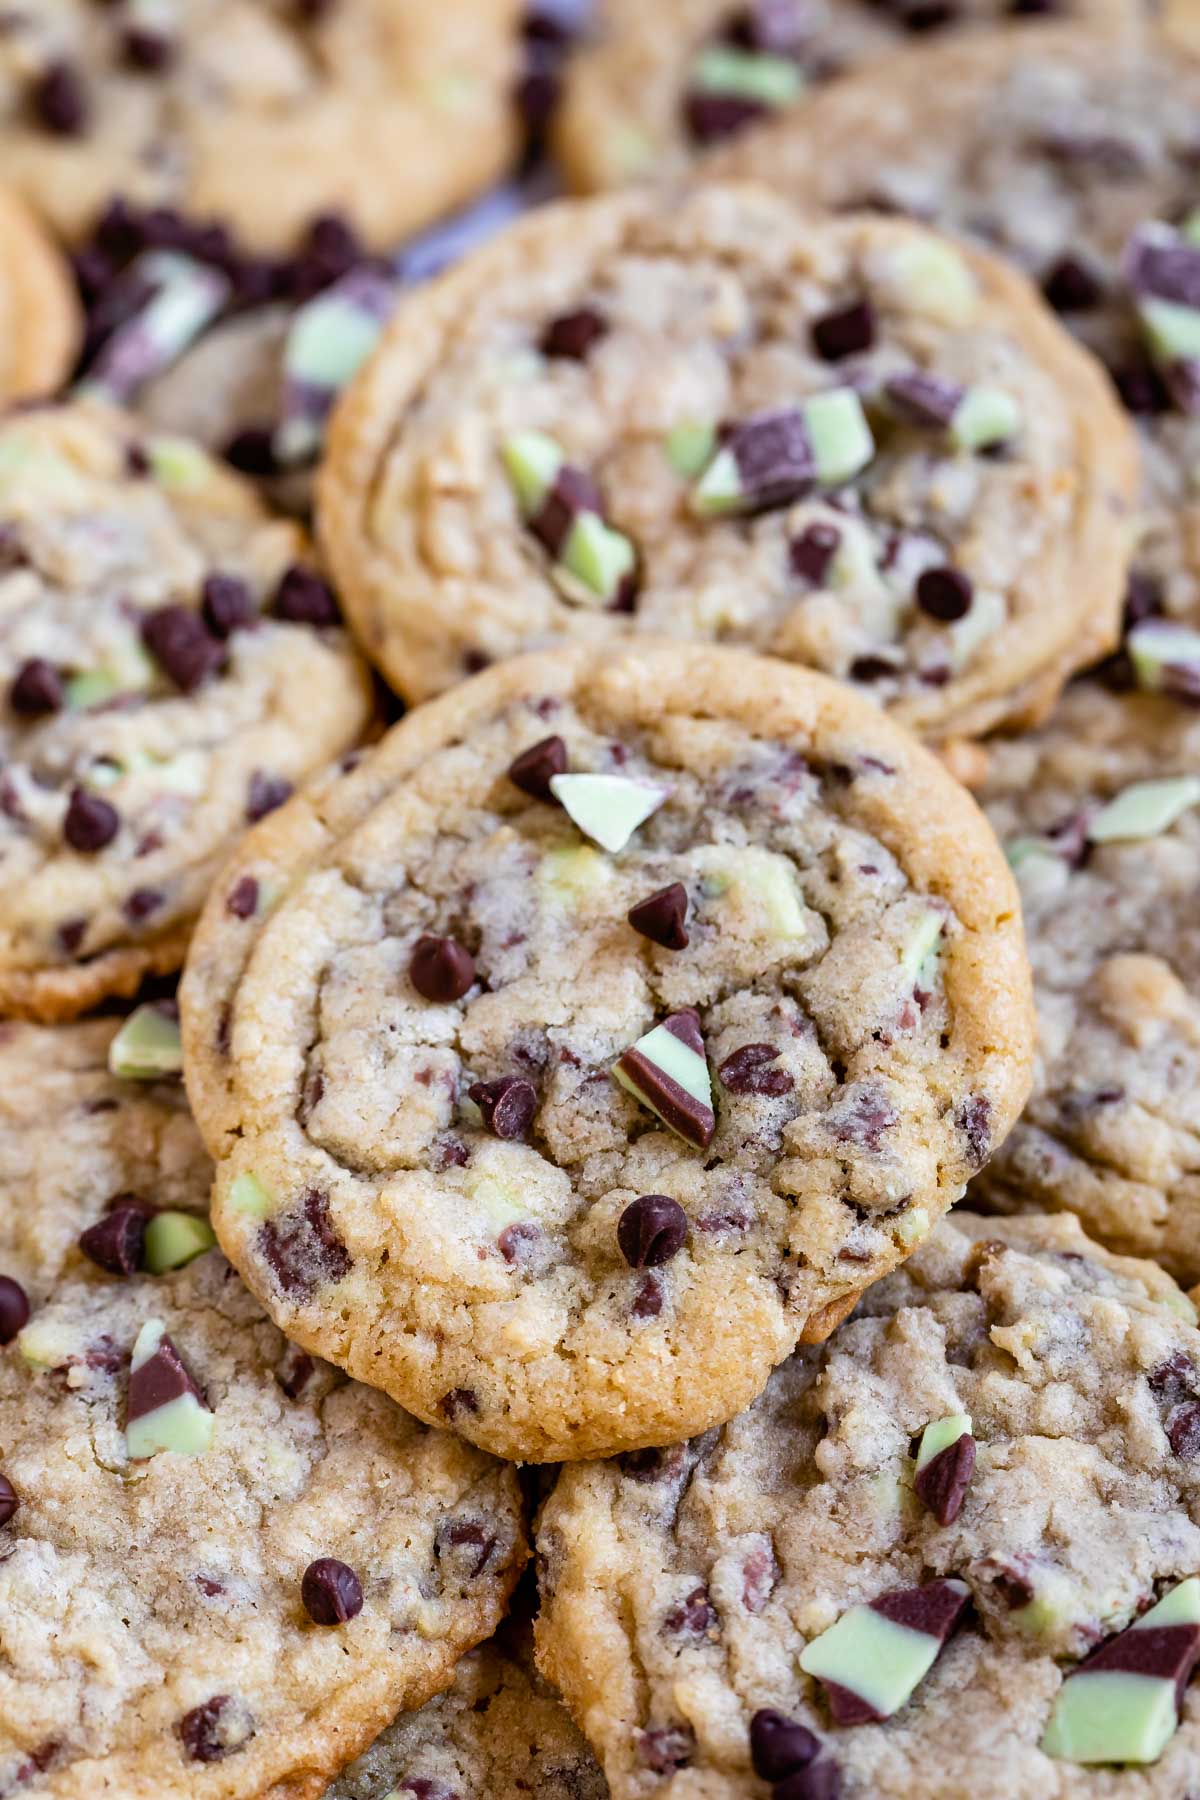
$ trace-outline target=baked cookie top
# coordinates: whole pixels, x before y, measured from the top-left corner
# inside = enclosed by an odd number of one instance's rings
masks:
[[[1155,1265],[1109,1256],[1068,1217],[991,1220],[956,1212],[821,1348],[803,1351],[777,1371],[760,1401],[723,1429],[675,1449],[565,1470],[538,1532],[543,1594],[537,1653],[595,1746],[616,1800],[656,1796],[753,1797],[978,1800],[1174,1800],[1195,1788],[1200,1765],[1200,1692],[1186,1685],[1200,1652],[1200,1337],[1191,1303]]]
[[[404,303],[334,416],[318,494],[321,537],[365,647],[409,700],[426,698],[484,662],[563,638],[597,646],[638,632],[749,645],[853,681],[922,733],[972,732],[1047,705],[1068,672],[1114,637],[1134,471],[1132,442],[1101,375],[1074,347],[1018,275],[908,223],[871,218],[816,221],[761,189],[718,185],[690,194],[610,197],[541,211]]]
[[[1200,1090],[1200,941],[1195,918],[1195,869],[1200,857],[1200,722],[1192,709],[1167,696],[1111,693],[1092,682],[1070,690],[1050,723],[1039,732],[993,746],[982,799],[1006,848],[1020,885],[1040,1023],[1040,1048],[1033,1098],[986,1177],[987,1193],[1003,1202],[1077,1212],[1091,1233],[1116,1250],[1154,1256],[1186,1283],[1200,1280],[1200,1188],[1195,1159],[1195,1097]],[[1170,627],[1152,622],[1135,628],[1130,641],[1138,656],[1150,656],[1174,635]]]
[[[707,152],[777,114],[801,114],[832,80],[873,62],[887,69],[908,42],[920,40],[921,52],[947,35],[955,42],[963,28],[995,25],[1041,9],[1018,0],[842,0],[657,0],[597,0],[587,35],[568,63],[565,91],[555,119],[554,147],[574,188],[590,191],[678,174]],[[1137,0],[1071,0],[1052,12],[1110,27],[1135,26],[1143,21]]]
[[[1200,137],[1200,64],[1174,46],[1149,39],[1115,49],[1110,40],[1064,26],[1023,29],[912,52],[830,89],[790,126],[775,125],[722,160],[728,172],[778,183],[795,200],[837,208],[871,204],[912,214],[965,235],[1014,259],[1036,279],[1069,328],[1102,360],[1138,429],[1144,472],[1130,598],[1131,618],[1157,611],[1200,627],[1200,514],[1192,476],[1200,451],[1200,399],[1189,382],[1196,364],[1186,335],[1200,315],[1200,248],[1195,239],[1195,146]]]
[[[79,405],[12,416],[0,425],[0,865],[0,1009],[49,1018],[71,1015],[113,992],[132,992],[143,973],[175,968],[217,864],[238,832],[286,796],[294,782],[358,740],[373,709],[369,678],[341,629],[331,591],[316,573],[302,532],[268,517],[247,485],[183,439],[147,436],[129,419]]]
[[[0,165],[11,182],[69,239],[81,238],[113,194],[226,222],[252,250],[287,251],[313,217],[334,208],[350,217],[374,247],[385,248],[499,176],[519,143],[518,120],[511,93],[518,67],[519,0],[461,0],[435,7],[418,0],[354,0],[354,4],[295,4],[293,0],[189,0],[185,7],[104,9],[86,0],[45,0],[7,16],[0,37]]]
[[[50,392],[65,379],[74,356],[79,329],[78,308],[66,264],[24,204],[10,190],[0,187],[0,405]]]
[[[859,1291],[911,1251],[1005,1134],[1027,1093],[1032,1028],[1027,971],[1011,877],[980,815],[937,760],[846,688],[772,660],[649,641],[599,656],[581,647],[513,661],[408,716],[350,775],[300,796],[244,841],[211,897],[181,990],[187,1077],[198,1121],[219,1163],[213,1221],[230,1256],[289,1336],[489,1448],[542,1462],[663,1441],[733,1414],[805,1330],[823,1335]]]

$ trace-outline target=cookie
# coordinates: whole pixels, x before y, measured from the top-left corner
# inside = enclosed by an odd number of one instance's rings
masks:
[[[525,1663],[498,1643],[491,1643],[461,1659],[453,1686],[416,1713],[404,1714],[329,1788],[324,1800],[387,1800],[396,1795],[477,1797],[481,1800],[525,1800],[534,1792],[545,1800],[606,1800],[607,1787],[588,1747],[561,1704]]]
[[[654,0],[598,0],[588,41],[569,60],[564,95],[555,117],[554,146],[572,186],[586,192],[678,174],[707,152],[777,114],[800,113],[825,91],[825,84],[868,63],[884,69],[913,40],[924,49],[966,29],[992,25],[1043,9],[1033,0],[892,0],[881,6],[870,0],[826,0],[814,7],[801,0]],[[1131,0],[1071,0],[1049,12],[1114,28],[1138,26],[1142,9]]]
[[[80,239],[113,195],[226,223],[251,250],[289,251],[314,216],[337,209],[381,250],[466,198],[500,174],[520,143],[512,93],[518,69],[519,0],[463,0],[432,8],[421,0],[357,0],[309,5],[286,0],[210,0],[167,11],[102,10],[86,0],[62,0],[54,6],[19,10],[0,30],[0,162],[6,176],[67,239]]]
[[[703,1795],[709,1800],[904,1800],[1118,1800],[1180,1800],[1200,1777],[1200,1687],[1186,1685],[1200,1655],[1200,1339],[1194,1307],[1157,1266],[1107,1255],[1068,1217],[995,1221],[956,1212],[821,1348],[802,1351],[777,1371],[760,1401],[721,1431],[662,1452],[565,1470],[538,1532],[543,1595],[537,1654],[594,1744],[616,1800]]]
[[[1133,611],[1158,610],[1200,626],[1200,515],[1191,475],[1200,449],[1200,425],[1178,334],[1195,315],[1181,301],[1180,280],[1195,279],[1200,255],[1187,234],[1195,187],[1194,146],[1200,134],[1200,65],[1173,46],[1150,41],[1115,52],[1110,42],[1066,27],[1031,28],[906,55],[830,90],[793,127],[771,126],[757,143],[730,153],[729,170],[778,182],[797,201],[837,207],[867,203],[911,212],[1004,252],[1038,280],[1068,326],[1102,359],[1138,429],[1144,467],[1130,597]]]
[[[746,644],[854,681],[906,724],[930,736],[976,731],[1044,709],[1069,671],[1113,640],[1134,475],[1132,442],[1100,372],[1076,350],[1018,275],[906,223],[870,218],[817,222],[761,189],[723,186],[690,194],[616,196],[543,210],[399,308],[380,346],[336,411],[318,489],[321,538],[364,646],[408,700],[422,700],[484,662],[565,638],[597,648],[631,632]]]
[[[0,187],[0,405],[44,394],[58,387],[67,374],[75,354],[78,331],[78,310],[66,266],[36,221],[15,194]]]
[[[518,1460],[551,1461],[670,1440],[736,1412],[803,1333],[826,1333],[858,1292],[912,1250],[1005,1133],[1027,1092],[1032,1023],[1014,885],[974,804],[928,752],[839,685],[764,658],[650,642],[635,649],[559,651],[498,667],[405,719],[349,776],[299,797],[244,841],[210,899],[181,990],[187,1077],[199,1125],[218,1160],[213,1222],[231,1258],[289,1336],[476,1442]]]
[[[75,1014],[112,993],[131,993],[144,974],[176,968],[215,868],[241,830],[283,799],[296,781],[357,741],[373,711],[369,678],[339,627],[332,592],[315,571],[303,533],[266,515],[245,483],[183,439],[148,436],[119,414],[68,405],[11,417],[0,426],[0,583],[4,598],[0,651],[2,775],[0,779],[0,1010],[48,1019]]]

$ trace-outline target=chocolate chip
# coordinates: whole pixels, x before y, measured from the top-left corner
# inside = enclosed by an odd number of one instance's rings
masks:
[[[1161,376],[1151,365],[1143,360],[1134,360],[1111,370],[1112,379],[1127,410],[1137,416],[1150,416],[1167,412],[1170,407],[1170,397]]]
[[[71,794],[64,821],[64,836],[68,844],[79,853],[94,854],[111,842],[119,830],[120,818],[116,808],[99,796],[77,786]]]
[[[507,770],[508,779],[524,792],[532,797],[553,803],[555,799],[549,784],[552,777],[567,772],[568,756],[566,744],[560,736],[550,736],[532,746],[517,756]]]
[[[688,907],[688,894],[682,883],[674,883],[657,891],[630,909],[627,915],[629,924],[642,936],[667,949],[678,950],[688,947],[689,938],[685,925]]]
[[[88,919],[76,919],[67,921],[60,925],[56,934],[58,942],[65,954],[72,955],[78,951],[82,943],[88,927]]]
[[[4,1475],[0,1474],[0,1526],[6,1525],[13,1517],[18,1509],[20,1502],[16,1491],[11,1482]]]
[[[740,9],[730,18],[721,34],[724,41],[760,54],[788,57],[798,56],[811,28],[811,16],[798,0],[752,0],[751,4]]]
[[[448,1003],[458,1000],[469,990],[476,977],[475,963],[469,952],[453,938],[424,935],[417,941],[410,960],[409,973],[414,987],[423,998],[436,1003]]]
[[[771,1800],[840,1800],[842,1790],[840,1768],[830,1757],[822,1759],[796,1771],[775,1785]]]
[[[992,1110],[990,1101],[984,1095],[971,1095],[961,1104],[956,1123],[966,1140],[969,1158],[975,1168],[982,1167],[990,1152],[992,1143],[991,1114]]]
[[[255,823],[284,804],[290,797],[293,791],[292,784],[284,778],[272,775],[257,770],[252,773],[248,787],[246,818],[249,823]]]
[[[473,1415],[479,1415],[479,1399],[472,1390],[465,1388],[457,1388],[444,1395],[439,1405],[441,1411],[448,1420],[453,1420],[464,1412]]]
[[[276,617],[289,622],[321,628],[336,626],[340,621],[340,613],[332,588],[314,571],[301,565],[293,565],[283,575],[274,596],[273,610]]]
[[[593,308],[585,306],[555,318],[546,328],[540,341],[540,350],[548,357],[575,360],[583,360],[594,343],[606,335],[608,328],[607,321]]]
[[[862,683],[872,683],[897,676],[900,672],[898,665],[883,657],[872,654],[855,658],[851,663],[849,673],[851,680]]]
[[[73,64],[64,59],[50,63],[36,81],[31,92],[32,108],[39,124],[46,130],[58,136],[78,136],[85,131],[89,122],[90,108],[87,91],[81,75]]]
[[[121,44],[123,58],[128,66],[141,72],[159,73],[168,67],[174,56],[175,46],[171,38],[164,34],[142,27],[133,26],[126,29],[122,35]]]
[[[666,1613],[663,1619],[663,1631],[670,1635],[697,1638],[705,1637],[717,1625],[717,1613],[710,1601],[708,1588],[701,1583]]]
[[[723,1086],[730,1092],[777,1097],[792,1090],[795,1080],[786,1069],[769,1067],[777,1062],[781,1053],[776,1047],[768,1043],[752,1043],[739,1047],[719,1066],[718,1075]]]
[[[774,1709],[761,1709],[754,1714],[750,1723],[750,1745],[752,1765],[756,1774],[765,1781],[773,1783],[781,1780],[814,1761],[820,1749],[820,1742],[816,1735],[806,1727]]]
[[[179,1731],[186,1754],[190,1760],[208,1764],[217,1761],[243,1748],[255,1734],[254,1721],[245,1706],[227,1694],[218,1694],[185,1714],[179,1722]]]
[[[204,1397],[171,1338],[163,1334],[146,1360],[131,1369],[127,1397],[127,1427],[177,1401],[189,1398],[206,1407]]]
[[[225,445],[222,453],[225,459],[239,472],[262,479],[279,474],[279,466],[274,447],[274,426],[254,426],[240,428]]]
[[[1200,1404],[1192,1402],[1179,1407],[1172,1415],[1167,1426],[1167,1436],[1173,1451],[1179,1458],[1190,1459],[1200,1454]]]
[[[837,527],[824,522],[816,522],[789,543],[789,562],[792,572],[816,588],[823,585],[830,565],[840,546],[841,534]]]
[[[958,1516],[976,1464],[976,1443],[972,1436],[964,1434],[934,1457],[914,1477],[914,1491],[942,1526],[949,1526]]]
[[[253,621],[256,616],[256,608],[246,583],[236,577],[215,572],[205,578],[201,592],[201,613],[210,633],[216,638],[224,640]]]
[[[36,717],[54,713],[62,707],[64,699],[64,686],[58,671],[48,660],[33,657],[22,664],[11,684],[9,698],[13,711],[23,717]]]
[[[131,924],[141,924],[163,906],[165,897],[161,890],[149,887],[139,887],[130,892],[123,904],[122,911]]]
[[[315,1624],[334,1627],[357,1616],[363,1605],[363,1593],[359,1578],[349,1566],[339,1560],[326,1557],[312,1561],[305,1570],[301,1585],[301,1598],[306,1611]]]
[[[119,1276],[129,1276],[141,1268],[147,1215],[143,1208],[121,1205],[83,1231],[79,1239],[79,1247],[90,1260],[109,1273]]]
[[[1176,1403],[1196,1394],[1197,1372],[1191,1360],[1182,1352],[1175,1352],[1152,1370],[1147,1377],[1149,1386],[1155,1394],[1171,1403]]]
[[[199,613],[186,606],[176,604],[162,607],[147,615],[142,621],[141,636],[146,647],[181,692],[192,693],[220,666],[223,656],[220,644],[212,636]]]
[[[687,1216],[678,1202],[668,1196],[653,1194],[639,1197],[626,1206],[618,1222],[617,1237],[621,1252],[630,1268],[658,1267],[672,1259],[683,1247],[687,1234]]]
[[[350,1255],[330,1221],[328,1194],[311,1188],[304,1195],[298,1207],[266,1222],[260,1230],[258,1241],[260,1252],[273,1271],[283,1292],[310,1296],[321,1283],[335,1283],[345,1276],[351,1265]]]
[[[468,1089],[469,1096],[479,1108],[486,1126],[495,1136],[508,1141],[523,1140],[527,1135],[537,1108],[537,1094],[531,1083],[518,1077],[506,1076],[494,1081],[474,1083]]]
[[[234,917],[244,920],[253,916],[257,910],[259,889],[257,879],[246,875],[238,880],[228,894],[226,901],[226,910]]]
[[[0,1276],[0,1345],[8,1345],[24,1327],[30,1316],[30,1305],[24,1289],[16,1280],[7,1276]]]
[[[941,622],[949,623],[964,617],[970,609],[973,597],[973,587],[968,577],[950,564],[924,570],[916,582],[915,596],[918,606],[927,614]]]
[[[1095,274],[1077,257],[1065,255],[1054,263],[1043,278],[1043,292],[1050,305],[1060,313],[1085,311],[1094,308],[1102,298],[1103,288]]]
[[[701,89],[688,91],[684,104],[685,120],[691,137],[697,144],[707,145],[735,135],[756,119],[761,118],[767,109],[764,103],[755,99]]]
[[[466,1559],[468,1576],[473,1579],[478,1577],[488,1565],[497,1546],[497,1539],[494,1533],[489,1533],[477,1522],[458,1520],[443,1526],[438,1534],[437,1545],[439,1558],[444,1548],[465,1549],[472,1553]]]
[[[915,369],[888,379],[884,385],[884,393],[890,405],[902,420],[919,426],[945,429],[950,426],[965,394],[964,388],[958,384],[927,372]]]
[[[875,339],[876,320],[874,310],[868,301],[862,300],[824,315],[813,323],[811,333],[814,346],[820,356],[827,361],[837,361],[870,349]]]

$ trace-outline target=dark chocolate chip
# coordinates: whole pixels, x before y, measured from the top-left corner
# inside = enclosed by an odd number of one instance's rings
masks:
[[[1110,371],[1121,399],[1127,410],[1136,416],[1150,416],[1164,413],[1170,409],[1170,396],[1161,375],[1145,360],[1133,360]]]
[[[257,910],[259,890],[257,880],[250,876],[244,876],[237,881],[229,892],[226,901],[226,910],[234,917],[244,920],[253,916]]]
[[[827,361],[836,361],[869,350],[874,342],[876,326],[875,311],[868,301],[862,300],[826,314],[813,323],[811,333],[814,346],[820,356]]]
[[[839,1800],[842,1792],[840,1768],[831,1758],[823,1758],[805,1768],[799,1769],[775,1785],[771,1800]]]
[[[1189,1357],[1184,1352],[1175,1352],[1152,1370],[1147,1377],[1150,1388],[1156,1395],[1172,1404],[1195,1396],[1197,1389],[1197,1372]]]
[[[141,1268],[147,1215],[143,1208],[121,1205],[84,1230],[79,1239],[79,1247],[92,1262],[113,1275],[129,1276]]]
[[[688,908],[688,894],[683,884],[676,882],[657,891],[630,909],[627,915],[629,924],[641,935],[664,948],[678,950],[688,947],[689,939],[685,924]]]
[[[23,717],[35,717],[55,713],[62,707],[64,699],[64,686],[58,670],[46,659],[32,658],[23,663],[11,684],[9,698],[13,711]]]
[[[793,573],[816,588],[823,585],[831,563],[841,543],[841,534],[837,527],[825,522],[815,522],[789,543],[789,564]]]
[[[947,1580],[935,1580],[918,1587],[890,1592],[869,1603],[874,1610],[893,1622],[945,1642],[958,1623],[968,1603],[968,1596]]]
[[[223,658],[223,650],[198,612],[186,606],[175,604],[162,607],[148,614],[142,621],[141,633],[144,645],[181,692],[192,693],[218,668]]]
[[[8,1345],[24,1327],[30,1316],[30,1305],[24,1289],[16,1280],[7,1276],[0,1276],[0,1345]]]
[[[328,1196],[319,1190],[309,1188],[297,1208],[265,1222],[260,1231],[258,1241],[260,1252],[273,1271],[283,1292],[310,1296],[322,1283],[336,1283],[346,1275],[351,1265],[350,1254],[331,1223]]]
[[[201,613],[210,633],[217,639],[227,639],[236,631],[250,624],[256,616],[256,609],[247,585],[237,577],[215,572],[205,578],[201,592]]]
[[[774,1709],[761,1709],[754,1714],[750,1723],[750,1744],[752,1764],[755,1772],[762,1780],[775,1783],[814,1761],[820,1750],[820,1741],[811,1730]]]
[[[1090,268],[1078,258],[1068,254],[1060,258],[1052,265],[1043,278],[1043,292],[1050,305],[1061,314],[1090,310],[1098,304],[1103,294],[1102,284]]]
[[[1172,1415],[1167,1426],[1168,1439],[1175,1455],[1184,1459],[1193,1459],[1200,1453],[1200,1404],[1192,1402],[1179,1407]]]
[[[10,1481],[4,1475],[0,1474],[0,1526],[6,1525],[12,1519],[19,1507],[19,1498],[15,1489]]]
[[[126,918],[134,925],[142,923],[162,907],[165,897],[161,890],[149,887],[139,887],[130,892],[123,904],[122,910]]]
[[[101,850],[116,837],[120,824],[120,817],[115,807],[101,797],[77,786],[71,794],[64,822],[64,836],[69,846],[81,853],[93,854]]]
[[[65,59],[52,62],[37,79],[31,91],[31,103],[36,120],[44,129],[58,136],[79,136],[85,131],[89,122],[90,108],[87,91],[82,77],[75,65]]]
[[[689,133],[696,144],[707,145],[735,135],[768,110],[763,102],[751,98],[694,88],[685,95],[684,114]]]
[[[687,1216],[678,1202],[668,1196],[653,1194],[636,1198],[622,1211],[617,1230],[618,1244],[627,1264],[633,1268],[655,1267],[668,1262],[682,1249],[687,1237]]]
[[[450,1003],[463,997],[476,979],[475,961],[468,951],[453,938],[424,935],[417,941],[410,960],[409,973],[414,987],[424,999],[437,1003]]]
[[[249,823],[255,823],[285,803],[293,792],[292,784],[284,778],[256,770],[251,775],[247,795],[246,818]]]
[[[973,597],[972,583],[966,575],[950,564],[924,570],[916,582],[915,596],[918,606],[927,614],[941,622],[947,623],[962,619],[970,609]]]
[[[729,1092],[777,1097],[792,1090],[795,1081],[787,1069],[770,1067],[779,1060],[780,1050],[770,1043],[752,1043],[739,1047],[719,1066],[718,1073],[721,1083]]]
[[[228,462],[241,473],[262,479],[278,474],[279,466],[274,447],[274,427],[253,425],[240,428],[224,446],[223,455]]]
[[[314,1623],[323,1626],[337,1626],[357,1616],[363,1605],[363,1591],[358,1577],[348,1565],[336,1559],[325,1557],[312,1561],[305,1570],[301,1585],[301,1598],[306,1611]]]
[[[785,505],[811,490],[816,474],[815,456],[803,414],[797,409],[783,409],[760,415],[731,430],[724,446],[734,455],[746,510],[764,511]]]
[[[255,1734],[254,1721],[244,1706],[228,1694],[218,1694],[185,1714],[179,1722],[179,1732],[186,1754],[190,1760],[205,1763],[215,1762],[245,1747]]]
[[[468,1090],[469,1097],[479,1108],[486,1127],[499,1138],[510,1141],[523,1140],[527,1135],[537,1108],[537,1094],[531,1083],[516,1076],[506,1076],[494,1081],[473,1083]]]
[[[518,755],[508,767],[508,779],[531,797],[554,803],[550,782],[553,776],[565,773],[568,767],[568,753],[564,740],[558,736],[549,736]]]
[[[548,357],[583,361],[593,345],[608,332],[607,322],[596,309],[585,306],[555,318],[546,328],[540,341],[540,350]]]
[[[283,575],[274,596],[273,610],[276,617],[289,622],[321,628],[336,626],[340,621],[340,613],[332,588],[314,571],[301,565],[293,565]]]
[[[151,73],[160,73],[169,66],[174,57],[175,47],[173,40],[165,34],[142,27],[132,26],[124,31],[121,41],[122,55],[127,65],[140,72]]]
[[[65,954],[72,955],[78,951],[86,933],[89,921],[85,918],[69,920],[60,925],[56,934],[59,943]]]
[[[976,1464],[976,1443],[972,1436],[966,1433],[933,1457],[915,1477],[914,1491],[941,1525],[948,1526],[957,1518]]]

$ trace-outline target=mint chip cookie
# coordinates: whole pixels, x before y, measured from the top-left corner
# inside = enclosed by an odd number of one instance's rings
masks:
[[[581,647],[513,661],[409,716],[351,772],[301,795],[245,840],[212,893],[182,988],[187,1077],[198,1121],[218,1162],[212,1219],[226,1251],[287,1334],[435,1421],[516,1460],[552,1461],[667,1441],[732,1415],[804,1333],[824,1335],[864,1288],[913,1250],[1006,1133],[1027,1092],[1032,1022],[1014,886],[982,818],[937,760],[851,692],[810,673],[743,653],[648,643],[599,655]]]
[[[1037,281],[1067,327],[1103,362],[1139,434],[1143,477],[1125,623],[1156,613],[1200,627],[1200,512],[1194,475],[1200,453],[1200,401],[1194,383],[1200,292],[1200,245],[1197,241],[1195,147],[1200,134],[1200,64],[1176,47],[1151,37],[1123,46],[1072,27],[1031,27],[906,54],[831,89],[791,124],[778,124],[722,161],[728,172],[778,183],[794,200],[836,208],[875,205],[941,225],[1012,258]]]
[[[132,992],[144,974],[179,967],[191,925],[223,854],[242,830],[287,796],[295,782],[357,741],[372,712],[370,681],[341,629],[335,601],[297,527],[269,518],[244,482],[185,439],[147,435],[119,413],[68,406],[11,416],[0,428],[0,677],[3,774],[0,778],[0,1009],[47,1019],[73,1015],[110,994]]]
[[[564,639],[593,648],[641,633],[747,645],[850,681],[921,734],[971,733],[1044,711],[1069,671],[1108,648],[1116,633],[1134,477],[1133,441],[1103,380],[1018,275],[907,222],[868,218],[817,221],[760,188],[716,186],[686,196],[623,195],[542,210],[398,308],[378,350],[346,393],[332,423],[317,501],[322,540],[363,644],[406,698],[420,701],[488,661]]]
[[[1101,1240],[1117,1250],[1152,1255],[1186,1283],[1200,1279],[1200,1187],[1194,1150],[1196,1096],[1200,1093],[1200,976],[1190,862],[1200,851],[1200,724],[1193,710],[1171,697],[1109,692],[1092,683],[1072,689],[1043,731],[994,747],[982,797],[1021,887],[1040,1026],[1040,1049],[1033,1098],[984,1183],[988,1198],[998,1204],[1070,1209]],[[1136,628],[1130,640],[1140,660],[1176,634],[1174,628],[1152,620]]]
[[[1108,1254],[1066,1216],[994,1220],[959,1212],[944,1220],[904,1267],[881,1282],[823,1346],[802,1350],[776,1371],[760,1400],[723,1428],[672,1447],[566,1469],[541,1518],[538,1658],[592,1742],[616,1800],[705,1795],[706,1800],[905,1800],[1013,1800],[1177,1800],[1194,1790],[1200,1762],[1200,1697],[1191,1679],[1200,1659],[1200,1339],[1194,1306],[1158,1266]]]
[[[1045,12],[1112,27],[1139,25],[1140,9],[1134,0],[1067,0],[1048,8],[1005,0],[842,0],[654,0],[596,0],[588,36],[568,63],[564,96],[555,121],[555,147],[573,187],[590,191],[678,174],[714,148],[753,132],[752,128],[781,114],[801,113],[833,82],[867,63],[886,69],[907,43],[921,44],[919,54],[946,38],[956,42],[964,30],[1006,24],[1019,15]]]
[[[14,192],[0,187],[0,405],[54,391],[68,374],[75,352],[79,326],[78,309],[66,264],[35,219]]]
[[[374,247],[386,248],[498,177],[519,146],[520,130],[512,93],[519,69],[519,0],[456,0],[442,7],[416,0],[207,0],[182,6],[149,4],[103,9],[86,0],[58,0],[15,13],[0,34],[0,162],[8,180],[68,239],[81,239],[114,193],[153,208],[172,207],[229,225],[254,252],[287,252],[315,216],[335,209],[350,218]]]

